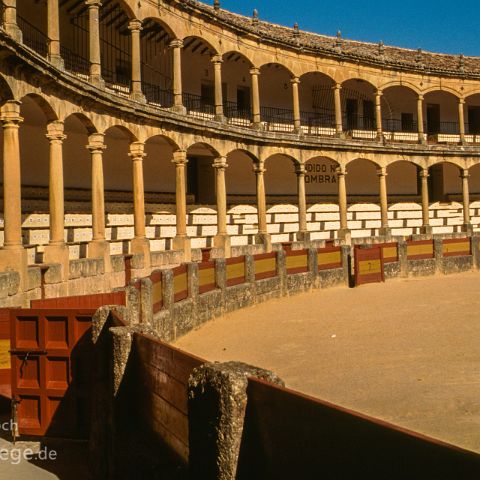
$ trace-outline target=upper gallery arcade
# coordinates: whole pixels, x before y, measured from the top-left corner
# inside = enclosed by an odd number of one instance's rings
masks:
[[[355,230],[355,236],[418,233],[449,227],[454,231],[478,229],[478,220],[471,199],[480,189],[479,153],[480,125],[480,59],[415,51],[311,34],[261,21],[256,14],[248,18],[191,0],[2,0],[1,51],[1,120],[3,125],[4,251],[16,252],[0,262],[7,269],[39,258],[48,263],[77,254],[108,259],[115,239],[125,241],[120,252],[147,253],[155,246],[189,252],[190,246],[220,246],[228,252],[230,245],[257,242],[270,246],[272,235],[288,234],[288,239],[347,238]],[[33,214],[49,218],[39,238],[30,239],[27,218]],[[358,225],[361,202],[372,205],[372,225]],[[78,221],[82,235],[65,224],[82,214],[91,215],[88,225]],[[402,208],[419,212],[415,223],[400,223]],[[454,221],[439,223],[441,206],[453,213]],[[133,225],[110,219],[108,214],[131,215]],[[19,253],[26,245],[36,245],[32,258]],[[173,219],[155,224],[157,209]],[[206,205],[196,219],[190,205]],[[288,226],[282,224],[281,215],[296,215]],[[206,210],[215,216],[215,222],[205,220]],[[71,247],[87,243],[86,251]]]

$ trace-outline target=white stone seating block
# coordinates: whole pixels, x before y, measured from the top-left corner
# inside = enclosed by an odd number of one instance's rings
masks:
[[[399,228],[404,227],[404,220],[389,220],[389,226],[392,228]]]
[[[43,228],[41,227],[49,228],[49,214],[30,214],[26,215],[22,215],[22,228]],[[4,222],[2,217],[0,222],[0,226],[4,227],[3,226]]]
[[[198,228],[195,226],[187,226],[186,231],[187,229],[187,235],[192,238],[197,236]]]
[[[462,210],[460,209],[452,209],[450,210],[437,210],[436,214],[437,218],[450,218],[455,217],[462,213]]]
[[[470,204],[470,208],[480,209],[480,201],[476,200],[478,201],[472,201]]]
[[[240,231],[239,227],[235,225],[227,225],[227,233],[230,235],[238,235]]]
[[[290,236],[287,232],[287,234],[282,234],[272,235],[271,240],[272,238],[272,243],[278,243],[289,242],[290,240]]]
[[[277,224],[270,224],[266,226],[269,233],[280,233],[280,229],[281,225]]]
[[[420,205],[416,203],[398,203],[390,205],[389,208],[390,211],[399,211],[420,210],[421,212],[422,208],[421,205]]]
[[[294,213],[292,214],[275,214],[273,217],[272,223],[285,223],[298,222],[298,213]]]
[[[335,221],[339,220],[339,213],[337,212],[322,212],[320,213],[315,213],[314,216],[314,220],[319,221]]]
[[[420,227],[424,224],[423,223],[422,219],[408,219],[406,223],[406,226],[409,227]]]
[[[324,230],[338,230],[340,227],[340,223],[339,221],[337,222],[326,222],[324,226]],[[349,228],[353,228],[350,225],[349,223]]]
[[[153,225],[175,225],[176,223],[176,218],[174,214],[153,214],[151,217],[150,224]]]
[[[430,210],[443,210],[460,209],[462,208],[462,204],[458,202],[451,202],[447,204],[438,202],[437,202],[430,205]]]
[[[348,211],[353,212],[361,212],[376,211],[380,211],[380,206],[376,204],[370,203],[359,203],[357,204],[351,205],[348,209]]]
[[[237,205],[235,206],[230,208],[228,211],[229,214],[241,214],[241,215],[245,214],[250,213],[250,214],[257,213],[257,208],[251,205]]]
[[[338,212],[339,210],[339,206],[335,204],[313,204],[308,207],[307,211],[310,212]]]
[[[397,211],[396,214],[396,218],[401,219],[411,219],[422,218],[422,212],[420,211]]]
[[[160,226],[160,237],[174,237],[176,234],[176,228],[175,226],[169,227],[171,226],[166,227],[162,226],[161,228]]]
[[[356,220],[375,220],[380,219],[380,211],[370,212],[372,211],[368,212],[356,212],[354,216]]]
[[[276,213],[294,213],[298,212],[298,206],[289,204],[282,204],[278,205],[268,206],[267,211],[267,212],[271,214]]]
[[[117,240],[129,239],[133,238],[134,234],[134,227],[132,226],[126,226],[122,227],[115,227],[117,228],[112,230],[112,235],[116,241]]]
[[[249,237],[247,236],[233,236],[231,239],[231,244],[234,246],[241,246],[248,245],[249,241]]]
[[[325,231],[321,232],[312,232],[310,236],[311,239],[314,240],[326,240],[331,239],[331,235],[330,232],[326,232]]]
[[[213,236],[217,234],[217,227],[216,225],[214,226],[202,226],[201,229],[201,235],[204,236]]]
[[[434,227],[432,228],[433,232],[433,234],[437,234],[452,233],[454,232],[454,228],[451,226],[445,226],[441,227]]]
[[[411,228],[403,228],[399,229],[396,228],[392,229],[391,230],[392,235],[397,236],[408,236],[413,234],[414,232],[415,231]]]
[[[110,245],[110,254],[113,255],[118,255],[123,254],[123,242],[111,242]]]
[[[297,223],[289,223],[283,225],[283,232],[297,232],[299,229],[299,224]]]
[[[444,226],[445,224],[445,220],[442,218],[438,219],[434,218],[432,219],[430,219],[429,222],[430,226]]]
[[[73,237],[70,241],[77,242],[83,242],[92,240],[92,229],[90,228],[76,228],[74,229],[73,230]]]
[[[199,206],[187,206],[187,213],[194,215],[202,215],[207,214],[205,215],[211,214],[216,215],[216,209],[215,209],[211,207],[203,206],[197,207]]]
[[[193,225],[213,225],[217,223],[217,217],[216,213],[212,215],[192,215],[192,220],[190,223]]]
[[[412,132],[384,132],[384,136],[388,139],[387,140],[393,141],[404,142],[418,142],[419,138],[418,133]]]
[[[107,218],[106,223],[109,226],[118,226],[133,225],[133,223],[134,219],[133,214],[107,214]]]
[[[90,227],[92,224],[92,215],[86,214],[65,214],[65,227]]]
[[[459,217],[452,218],[448,218],[447,220],[447,224],[448,226],[461,225],[463,224],[463,216],[457,216]]]
[[[24,230],[23,233],[24,238],[27,244],[31,244],[35,245],[46,244],[49,242],[49,230]]]
[[[258,233],[258,225],[256,224],[252,224],[254,225],[244,225],[242,231],[242,233],[248,235],[252,235]]]
[[[308,222],[307,225],[307,230],[310,231],[319,231],[320,229],[320,223],[318,222]]]
[[[146,232],[146,237],[149,238],[155,238],[156,234],[156,227],[146,226],[145,230]]]
[[[352,230],[359,229],[361,229],[363,226],[363,221],[348,221],[348,228]],[[338,225],[338,227],[334,228],[335,230],[339,228],[339,222],[332,225]]]
[[[381,228],[381,221],[379,220],[368,220],[370,221],[365,221],[365,228]]]
[[[351,234],[352,238],[362,238],[371,237],[371,230],[359,230],[351,229]]]
[[[150,240],[150,247],[151,251],[162,251],[166,250],[166,243],[165,239],[154,239]]]
[[[71,260],[75,260],[80,258],[80,245],[68,245],[69,253],[69,259]]]

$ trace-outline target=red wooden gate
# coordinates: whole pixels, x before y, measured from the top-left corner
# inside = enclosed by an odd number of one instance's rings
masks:
[[[374,245],[368,248],[357,245],[354,250],[355,264],[355,285],[357,286],[363,284],[369,283],[384,282],[384,276],[382,246],[378,245]]]
[[[92,362],[91,322],[95,309],[14,309],[10,314],[11,348],[12,396],[17,406],[17,420],[20,434],[35,435],[49,435],[69,437],[84,437],[88,436],[90,390],[91,386]]]

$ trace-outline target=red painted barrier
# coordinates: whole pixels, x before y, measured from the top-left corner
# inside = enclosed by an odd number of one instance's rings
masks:
[[[226,260],[226,272],[227,282],[226,280],[227,287],[229,287],[245,283],[246,281],[246,277],[245,256],[230,258]]]
[[[56,308],[63,309],[71,308],[96,309],[104,305],[125,305],[126,299],[124,291],[117,291],[119,292],[104,293],[78,296],[64,297],[44,299],[34,300],[31,301],[31,308],[39,309],[40,308],[47,308],[52,309]]]

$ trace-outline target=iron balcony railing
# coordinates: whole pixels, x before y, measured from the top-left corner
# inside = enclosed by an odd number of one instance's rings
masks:
[[[285,108],[269,107],[261,106],[260,110],[261,122],[263,123],[265,130],[269,131],[284,132],[288,133],[293,131],[294,127],[293,122],[294,122],[293,111]]]
[[[375,118],[371,116],[367,116],[347,114],[344,113],[343,118],[343,127],[344,131],[363,130],[368,131],[372,131],[376,130],[376,123]]]
[[[114,71],[107,68],[106,66],[102,65],[101,73],[106,85],[110,88],[123,94],[130,94],[131,77],[128,75],[119,71]]]
[[[229,124],[243,126],[247,127],[251,125],[252,116],[251,109],[243,107],[239,107],[237,103],[230,101],[226,101],[223,106],[224,112],[224,116],[226,117]]]
[[[90,65],[89,60],[84,58],[61,44],[60,53],[63,60],[65,69],[70,72],[77,75],[84,77],[89,75],[90,69]]]
[[[173,92],[170,90],[165,90],[156,85],[144,82],[142,84],[142,91],[146,98],[148,103],[152,103],[165,108],[169,108],[173,106]]]
[[[391,132],[418,133],[418,125],[417,121],[407,121],[399,119],[382,119],[382,126],[384,131]]]
[[[40,30],[22,17],[17,15],[17,23],[22,32],[23,44],[28,47],[45,57],[48,55],[48,48],[49,40],[47,36]]]
[[[199,95],[183,92],[182,96],[183,104],[189,114],[203,118],[213,118],[215,114],[215,106],[211,102],[207,100],[203,97]]]

